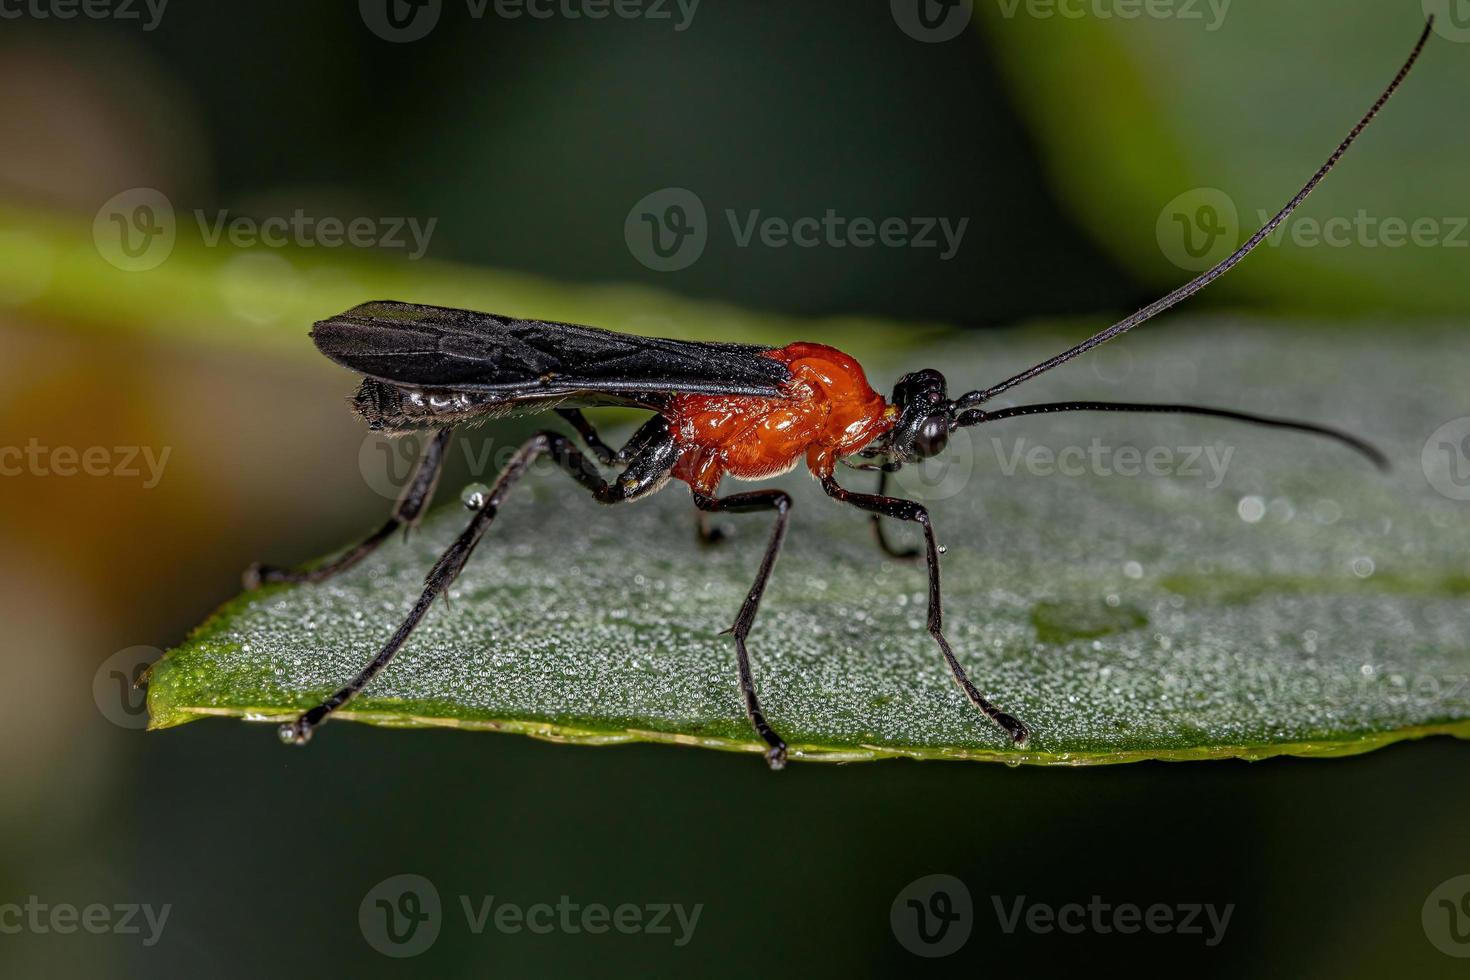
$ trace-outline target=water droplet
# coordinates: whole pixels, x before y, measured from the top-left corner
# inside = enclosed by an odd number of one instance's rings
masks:
[[[1237,506],[1238,515],[1242,521],[1252,524],[1257,523],[1265,516],[1266,506],[1262,498],[1256,495],[1249,495],[1240,499]]]
[[[1374,574],[1376,566],[1372,558],[1361,556],[1353,559],[1351,567],[1353,572],[1357,577],[1366,579]]]
[[[466,485],[463,489],[460,496],[462,502],[468,509],[477,511],[484,507],[488,500],[489,488],[486,484],[476,482]]]
[[[1326,498],[1316,501],[1312,506],[1313,518],[1321,524],[1334,524],[1342,517],[1342,507],[1334,500]]]
[[[1123,571],[1126,577],[1132,579],[1140,579],[1143,574],[1143,568],[1140,562],[1134,561],[1129,561],[1124,564]]]
[[[1277,521],[1283,523],[1289,522],[1294,518],[1296,511],[1291,501],[1283,497],[1278,497],[1271,501],[1267,509],[1269,514]]]

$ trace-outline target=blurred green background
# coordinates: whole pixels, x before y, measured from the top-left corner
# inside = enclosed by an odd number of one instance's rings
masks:
[[[775,777],[750,758],[650,747],[575,750],[517,738],[338,726],[306,752],[284,751],[265,728],[222,722],[145,735],[124,705],[93,697],[94,676],[117,650],[172,645],[236,588],[251,560],[299,561],[335,548],[380,521],[387,502],[363,481],[363,432],[342,403],[353,382],[310,348],[309,322],[371,297],[438,302],[679,336],[834,341],[859,354],[916,346],[938,332],[1061,319],[1077,337],[1184,279],[1193,244],[1241,239],[1315,168],[1405,57],[1426,10],[1440,9],[1441,27],[1415,77],[1302,216],[1352,224],[1344,243],[1319,243],[1300,225],[1195,304],[1396,324],[1411,344],[1417,322],[1459,323],[1470,308],[1466,245],[1470,7],[1461,1],[1154,4],[990,0],[947,6],[870,2],[644,4],[640,16],[581,17],[598,4],[559,0],[546,18],[453,2],[392,8],[422,38],[393,40],[384,3],[241,3],[96,6],[101,17],[40,0],[0,11],[0,447],[146,447],[170,453],[162,480],[23,474],[0,479],[0,653],[10,682],[0,689],[0,902],[172,904],[163,938],[0,930],[0,970],[8,976],[255,975],[304,969],[365,976],[689,972],[708,975],[1064,971],[1108,961],[1210,974],[1463,975],[1465,967],[1426,939],[1420,909],[1435,886],[1470,869],[1465,745],[1437,740],[1339,761],[1134,766],[1070,771],[934,764],[801,766]],[[704,903],[694,940],[679,949],[660,936],[471,934],[456,917],[459,894],[517,902]],[[1084,904],[1095,894],[1113,902],[1235,905],[1223,943],[1176,935],[1003,933],[989,896]],[[740,246],[724,215],[819,216],[969,219],[960,248]],[[196,219],[289,217],[434,221],[422,258],[403,248],[210,243]],[[426,875],[446,900],[446,925],[432,949],[412,961],[380,956],[358,930],[358,905],[373,885],[400,872]],[[977,903],[974,935],[950,958],[916,959],[889,930],[889,903],[913,879],[939,871],[964,879]],[[693,190],[708,212],[708,242],[696,262],[666,273],[644,265],[624,226],[636,202],[669,187]],[[159,195],[176,217],[134,257],[121,248],[160,226]],[[1393,220],[1422,233],[1394,245]],[[1303,364],[1302,384],[1332,384]]]

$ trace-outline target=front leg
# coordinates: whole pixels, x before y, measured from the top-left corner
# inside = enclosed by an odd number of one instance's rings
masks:
[[[1013,716],[999,710],[978,691],[955,656],[943,632],[942,605],[940,582],[939,551],[927,510],[916,502],[890,496],[853,493],[840,486],[829,474],[821,479],[823,490],[833,498],[878,515],[919,524],[923,530],[927,560],[929,585],[927,629],[939,646],[954,679],[972,703],[1010,735],[1016,744],[1024,745],[1029,736],[1026,726]]]
[[[871,524],[880,548],[889,556],[897,559],[906,560],[916,559],[922,552],[918,547],[898,547],[890,541],[884,529],[882,513],[874,512],[871,517]],[[886,497],[890,473],[889,463],[879,468],[879,481],[876,496]]]

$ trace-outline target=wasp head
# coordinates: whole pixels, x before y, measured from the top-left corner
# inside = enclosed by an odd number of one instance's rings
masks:
[[[901,376],[894,389],[892,401],[900,416],[888,436],[887,455],[892,462],[903,463],[929,458],[945,450],[954,419],[954,404],[948,397],[946,379],[938,371],[927,369]]]

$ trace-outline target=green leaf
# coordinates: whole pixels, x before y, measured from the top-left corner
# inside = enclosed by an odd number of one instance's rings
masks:
[[[780,481],[796,493],[792,527],[750,642],[759,696],[798,759],[855,760],[899,756],[1077,764],[1132,760],[1347,754],[1430,733],[1470,734],[1470,649],[1466,629],[1470,504],[1458,498],[1470,467],[1463,342],[1447,331],[1417,333],[1414,345],[1395,342],[1391,332],[1221,320],[1159,324],[1025,388],[1025,402],[1069,397],[1191,400],[1346,425],[1381,443],[1396,465],[1387,477],[1341,446],[1308,437],[1199,418],[1078,414],[1010,420],[958,433],[949,455],[901,475],[900,490],[927,500],[942,545],[947,633],[979,688],[1034,729],[1030,745],[1016,749],[962,699],[926,631],[923,567],[883,558],[862,515],[827,499],[799,473]],[[690,500],[677,482],[650,501],[604,509],[559,473],[539,465],[511,497],[460,579],[387,670],[337,717],[393,726],[455,726],[595,744],[644,740],[758,751],[738,699],[729,624],[754,574],[771,521],[767,514],[724,518],[735,537],[715,550],[696,546]],[[396,539],[363,566],[324,585],[269,588],[234,599],[154,669],[148,698],[158,729],[214,714],[282,721],[319,700],[372,657],[417,596],[425,572],[469,516],[450,503],[404,544]],[[927,362],[944,368],[954,389],[1000,378],[1058,348],[1056,334],[1034,330],[962,339],[871,370],[878,385]],[[869,489],[872,474],[840,471],[849,486]],[[478,456],[487,432],[464,436]],[[492,455],[511,435],[495,428]]]

